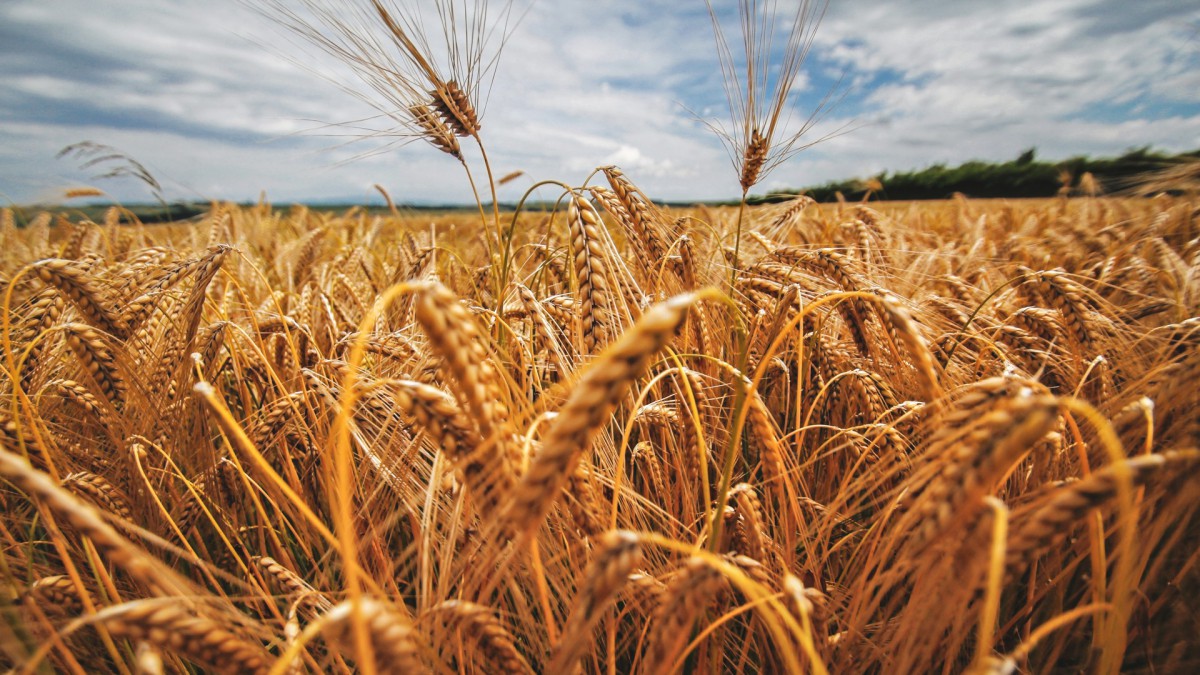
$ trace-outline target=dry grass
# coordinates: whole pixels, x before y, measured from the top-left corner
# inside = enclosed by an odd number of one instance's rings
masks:
[[[2,475],[0,663],[20,669],[132,672],[152,656],[174,671],[192,665],[218,672],[566,671],[873,672],[986,670],[1176,672],[1200,665],[1191,600],[1199,590],[1200,302],[1197,204],[1182,198],[814,206],[807,201],[746,210],[734,288],[727,256],[739,222],[734,209],[663,212],[613,167],[612,190],[572,191],[559,212],[518,215],[503,293],[482,273],[489,244],[471,218],[428,220],[216,205],[201,223],[157,227],[37,222],[9,230],[0,268],[5,284],[0,469]]]

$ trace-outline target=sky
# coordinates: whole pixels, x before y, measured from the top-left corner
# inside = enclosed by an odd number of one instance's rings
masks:
[[[368,91],[333,60],[302,47],[271,21],[238,0],[5,0],[0,1],[0,202],[56,202],[70,188],[91,185],[126,203],[153,199],[146,185],[131,178],[95,178],[110,163],[84,170],[80,157],[55,158],[63,147],[86,140],[111,146],[144,165],[159,182],[166,198],[188,200],[363,201],[377,197],[371,186],[381,184],[399,203],[466,203],[472,191],[459,163],[425,143],[359,137],[352,124],[376,112],[344,88]],[[789,104],[793,121],[803,121],[834,86],[838,103],[801,141],[825,139],[776,168],[754,190],[760,192],[974,159],[1006,161],[1035,146],[1041,159],[1111,155],[1145,145],[1168,153],[1200,148],[1200,4],[1178,0],[891,0],[832,0]],[[737,197],[739,179],[723,146],[705,123],[730,119],[708,11],[701,0],[518,0],[513,14],[522,16],[503,48],[484,107],[481,135],[496,174],[526,172],[500,189],[501,200],[516,200],[537,181],[554,180],[581,186],[597,166],[616,164],[652,198],[679,201]],[[732,0],[712,0],[736,52],[740,37]],[[467,157],[482,180],[477,151]],[[433,0],[396,0],[428,8]]]

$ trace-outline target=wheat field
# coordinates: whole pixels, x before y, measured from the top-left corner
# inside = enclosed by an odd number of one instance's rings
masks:
[[[1200,200],[1174,176],[1152,197],[1105,196],[1088,174],[1054,200],[817,203],[806,197],[755,207],[748,196],[775,169],[808,145],[835,93],[794,118],[795,87],[826,3],[804,0],[790,19],[773,3],[738,0],[742,44],[725,36],[731,12],[709,5],[730,119],[707,124],[728,147],[739,206],[662,207],[615,165],[569,183],[539,178],[514,209],[500,209],[495,177],[482,130],[491,72],[520,12],[504,0],[436,0],[437,13],[392,0],[247,0],[305,44],[344,63],[359,80],[339,86],[373,105],[389,125],[384,137],[425,143],[465,170],[474,208],[437,214],[352,209],[344,213],[215,202],[194,220],[148,226],[117,205],[96,223],[77,213],[0,209],[0,665],[14,673],[840,673],[1189,672],[1200,669],[1200,296]],[[161,186],[139,162],[88,141],[63,150],[117,160],[161,199]]]
[[[43,215],[21,228],[3,211],[2,573],[0,661],[17,672],[574,672],[1031,672],[1093,670],[1179,672],[1196,663],[1200,408],[1199,237],[1196,202],[1176,197],[816,205],[804,197],[777,206],[661,210],[614,166],[589,186],[566,193],[557,208],[515,216],[503,288],[473,216],[336,214],[217,204],[199,221],[160,226],[121,223],[115,207],[104,224]]]

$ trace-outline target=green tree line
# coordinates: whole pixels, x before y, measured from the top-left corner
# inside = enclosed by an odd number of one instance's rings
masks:
[[[866,197],[895,200],[945,199],[959,193],[976,198],[1018,198],[1051,197],[1061,194],[1080,194],[1100,192],[1124,192],[1136,187],[1141,177],[1177,163],[1200,160],[1200,150],[1173,155],[1161,153],[1145,147],[1131,150],[1117,157],[1095,158],[1080,156],[1054,162],[1038,161],[1034,147],[1026,150],[1014,160],[1003,162],[970,161],[954,167],[937,164],[918,170],[881,173],[871,177],[836,181],[761,197],[760,202],[782,200],[796,194],[806,194],[821,202],[837,200],[839,192],[846,200],[858,201]]]

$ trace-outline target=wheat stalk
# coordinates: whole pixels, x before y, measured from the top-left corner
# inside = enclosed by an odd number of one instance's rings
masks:
[[[513,532],[528,532],[539,526],[595,436],[623,396],[626,390],[648,367],[650,359],[662,348],[683,322],[688,309],[696,300],[695,295],[683,295],[651,307],[640,320],[590,366],[581,378],[544,438],[542,448],[517,486],[504,513],[504,520]]]

